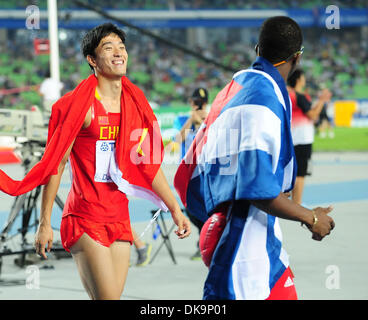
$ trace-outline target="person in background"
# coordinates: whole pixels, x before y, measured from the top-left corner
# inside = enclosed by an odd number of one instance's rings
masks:
[[[292,193],[292,200],[301,205],[305,180],[305,176],[310,175],[310,169],[308,165],[311,159],[312,151],[312,145],[314,141],[314,124],[319,118],[325,104],[329,102],[331,98],[331,93],[328,89],[324,89],[320,92],[317,100],[313,103],[310,96],[305,91],[306,81],[304,73],[302,69],[296,69],[288,78],[288,89],[291,101],[292,101],[292,121],[291,126],[294,148],[297,164],[297,174],[295,184]]]
[[[47,70],[46,75],[46,77],[41,84],[38,90],[38,93],[42,96],[43,102],[43,107],[44,119],[48,121],[49,118],[51,114],[52,106],[61,96],[61,90],[63,89],[64,85],[63,83],[51,77],[50,70]]]
[[[188,149],[192,142],[199,128],[205,119],[207,115],[206,109],[208,102],[208,91],[204,88],[198,88],[194,90],[191,99],[190,97],[191,112],[190,116],[180,116],[175,119],[174,124],[175,129],[180,130],[176,137],[176,141],[181,145],[181,158],[183,158]]]
[[[206,109],[208,102],[208,91],[204,88],[201,87],[194,90],[190,99],[191,111],[190,116],[180,116],[175,119],[174,124],[175,129],[180,130],[175,139],[180,145],[181,159],[184,157],[189,147],[193,141],[196,134],[205,119],[207,115]],[[186,212],[192,224],[196,226],[199,232],[200,233],[204,223],[193,215],[186,209]],[[191,256],[191,260],[201,260],[201,254],[199,248],[199,242],[197,242],[197,249],[195,253]]]
[[[328,117],[327,112],[327,104],[325,104],[320,114],[319,119],[316,125],[319,135],[320,138],[327,138],[325,137],[331,138],[331,139],[335,137],[334,130],[331,119]]]
[[[133,245],[135,246],[137,254],[137,259],[136,266],[140,267],[144,266],[148,264],[150,260],[150,256],[152,249],[152,244],[144,242],[141,240],[135,230],[132,228],[133,241]]]

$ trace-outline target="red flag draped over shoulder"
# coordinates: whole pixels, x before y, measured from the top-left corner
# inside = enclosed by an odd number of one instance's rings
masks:
[[[224,107],[235,95],[242,87],[234,81],[232,81],[224,87],[218,94],[212,104],[210,112],[204,122],[204,124],[198,131],[192,143],[177,169],[174,179],[174,186],[181,199],[183,204],[187,209],[187,193],[189,184],[192,178],[192,176],[197,166],[197,160],[202,151],[203,146],[207,143],[207,138],[209,129],[221,112]]]
[[[119,189],[124,192],[139,189],[139,193],[133,191],[133,195],[141,196],[150,200],[165,210],[168,210],[152,189],[152,182],[161,165],[163,158],[163,144],[156,118],[142,91],[124,76],[122,80],[122,106],[119,135],[116,142],[116,163],[124,185]],[[47,143],[42,159],[27,173],[23,180],[17,181],[8,176],[4,171],[0,170],[0,190],[10,195],[16,196],[30,191],[36,187],[47,183],[51,176],[57,174],[59,165],[69,147],[76,137],[82,126],[86,115],[94,99],[94,94],[97,84],[97,78],[92,75],[80,83],[74,90],[66,94],[54,104],[50,119]]]

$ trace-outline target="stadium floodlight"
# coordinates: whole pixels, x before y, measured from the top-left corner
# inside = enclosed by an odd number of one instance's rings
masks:
[[[48,29],[50,44],[50,72],[51,76],[55,81],[55,83],[60,83],[59,59],[59,46],[58,27],[57,4],[56,0],[47,0],[48,12]]]

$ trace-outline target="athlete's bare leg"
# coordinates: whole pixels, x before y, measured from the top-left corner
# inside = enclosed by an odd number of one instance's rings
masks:
[[[130,247],[129,241],[116,242],[109,247],[106,247],[98,243],[84,233],[78,241],[70,250],[75,261],[83,284],[90,298],[96,300],[115,300],[120,299],[124,286],[129,265]]]
[[[129,267],[130,253],[130,243],[127,241],[115,241],[110,247],[111,256],[112,256],[113,265],[115,269],[115,275],[116,283],[121,286],[118,287],[119,299],[123,291]]]
[[[300,204],[302,203],[302,198],[304,186],[304,177],[296,177],[295,183],[294,187],[292,191],[292,200],[297,203]]]

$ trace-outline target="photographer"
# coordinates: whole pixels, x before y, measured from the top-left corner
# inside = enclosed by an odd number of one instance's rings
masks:
[[[183,158],[187,151],[189,147],[192,143],[197,132],[199,128],[207,116],[207,112],[206,109],[208,101],[208,91],[204,88],[198,88],[194,90],[194,91],[190,100],[191,108],[192,108],[190,116],[180,116],[176,118],[174,124],[174,128],[181,131],[177,135],[175,140],[181,145],[181,158]],[[192,224],[194,224],[198,229],[200,234],[203,224],[203,222],[192,215],[186,209],[186,212]],[[199,243],[197,243],[197,249],[195,253],[191,258],[191,260],[200,260],[201,256],[199,248]]]
[[[176,141],[181,145],[181,158],[183,158],[188,148],[191,144],[198,130],[202,123],[205,119],[207,115],[206,107],[208,102],[208,91],[204,88],[198,88],[194,90],[194,91],[190,100],[191,107],[192,109],[190,117],[186,116],[180,116],[175,120],[174,124],[174,128],[180,130],[176,137]]]

